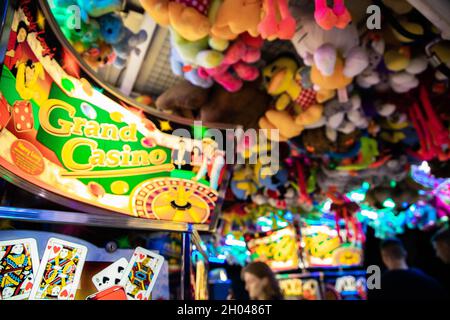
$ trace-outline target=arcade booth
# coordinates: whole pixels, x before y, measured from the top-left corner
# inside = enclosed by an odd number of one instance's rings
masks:
[[[256,0],[252,2],[229,0],[179,1],[155,0],[5,0],[0,5],[0,300],[188,300],[247,299],[240,270],[253,261],[263,261],[274,272],[285,300],[368,300],[367,266],[382,266],[378,246],[381,239],[402,238],[413,266],[437,277],[444,264],[435,257],[430,239],[435,232],[449,227],[450,207],[450,87],[450,4],[444,0],[429,2],[410,0]]]

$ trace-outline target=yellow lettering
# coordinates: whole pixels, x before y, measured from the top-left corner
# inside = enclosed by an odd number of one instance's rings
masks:
[[[120,139],[125,142],[128,141],[132,142],[136,142],[137,140],[137,131],[136,124],[132,124],[129,126],[127,126],[120,129],[119,132]]]
[[[115,140],[115,141],[119,140],[119,135],[117,126],[110,124],[102,124],[100,125],[101,129],[101,138],[109,140]]]
[[[78,135],[83,135],[82,129],[85,124],[86,124],[87,120],[85,119],[76,117],[75,119],[74,117],[74,124],[72,129],[72,133]]]
[[[97,167],[104,167],[105,165],[105,153],[103,150],[99,149],[95,149],[94,151],[93,149],[92,155],[89,160],[89,162],[92,166]]]
[[[149,163],[149,156],[147,152],[142,150],[138,151],[136,151],[132,152],[132,160],[131,162],[132,166],[148,165]]]
[[[151,164],[155,165],[159,165],[164,163],[167,159],[167,154],[164,150],[160,149],[153,149],[149,154],[149,159]]]
[[[41,127],[48,133],[53,135],[66,136],[70,136],[70,130],[72,125],[70,122],[60,119],[57,121],[61,128],[57,128],[51,125],[50,120],[52,111],[56,109],[62,109],[67,111],[69,117],[73,118],[76,111],[74,107],[62,101],[55,99],[50,99],[40,106],[39,115],[39,119]]]
[[[89,139],[81,138],[73,138],[65,143],[62,149],[62,153],[61,154],[64,165],[69,169],[73,171],[77,171],[90,170],[93,168],[93,164],[83,164],[77,163],[74,159],[74,153],[77,148],[81,146],[89,146],[91,150],[96,149],[98,144],[96,142]]]
[[[106,153],[107,161],[107,166],[110,167],[117,167],[120,165],[121,155],[119,151],[117,150],[111,150]]]
[[[88,121],[86,124],[84,131],[85,136],[88,137],[97,137],[99,136],[100,128],[99,124],[95,121]]]
[[[128,145],[124,145],[123,147],[122,158],[122,165],[125,166],[129,166],[130,160],[130,153],[131,149]]]

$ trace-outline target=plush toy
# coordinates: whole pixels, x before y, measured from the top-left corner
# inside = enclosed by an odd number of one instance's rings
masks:
[[[310,83],[309,74],[310,68],[298,68],[297,62],[293,58],[287,57],[280,57],[263,69],[263,75],[267,92],[276,98],[275,107],[276,110],[284,110],[292,103],[294,103],[294,109],[298,112],[309,107],[314,104],[317,104],[315,91],[312,88],[312,83]]]
[[[97,18],[104,15],[120,11],[122,6],[122,0],[76,0],[77,3],[81,10],[81,17],[85,22],[89,20],[89,17]]]
[[[404,93],[409,91],[419,85],[419,79],[415,76],[427,70],[428,62],[426,56],[422,54],[412,57],[411,49],[407,47],[401,47],[401,48],[389,50],[384,54],[384,62],[388,70],[393,72],[389,74],[389,84],[394,91],[398,93]]]
[[[107,44],[101,41],[98,48],[92,48],[82,53],[82,56],[85,62],[95,71],[97,71],[105,66],[113,63],[116,57],[111,46],[112,45]]]
[[[247,32],[253,37],[259,37],[258,25],[261,23],[262,9],[262,0],[222,0],[217,11],[214,15],[215,17],[211,30],[212,35],[218,38],[230,40],[234,40],[241,34]]]
[[[333,201],[329,210],[335,213],[336,226],[337,234],[342,243],[343,241],[340,231],[340,221],[342,218],[345,222],[346,228],[346,237],[348,242],[353,240],[357,242],[363,243],[365,238],[360,222],[356,218],[356,214],[360,209],[358,204],[349,200],[346,196],[337,192],[335,188],[331,188],[327,193],[327,196]]]
[[[184,38],[190,41],[196,41],[206,37],[210,33],[211,25],[208,15],[211,8],[218,6],[213,4],[218,0],[201,0],[197,1],[185,0],[181,1],[163,0],[140,0],[141,5],[152,18],[159,24],[165,26],[169,26],[175,30]]]
[[[245,200],[254,194],[255,194],[259,187],[257,183],[255,178],[254,171],[250,166],[243,166],[243,167],[234,171],[230,186],[233,193],[236,198],[240,200]]]
[[[332,100],[326,103],[324,110],[324,114],[326,121],[326,132],[328,139],[334,142],[337,140],[337,132],[348,134],[357,129],[366,129],[368,126],[368,121],[363,112],[361,105],[361,98],[355,93],[348,102],[344,103],[339,102],[337,99]]]
[[[439,80],[443,81],[450,79],[450,41],[441,41],[437,42],[433,42],[427,45],[426,48],[427,55],[431,65],[436,69],[435,77]]]
[[[256,62],[260,59],[261,53],[260,51],[263,44],[261,37],[253,37],[248,34],[242,34],[239,39],[232,43],[225,53],[222,61],[220,65],[214,68],[199,67],[198,72],[199,76],[205,80],[212,79],[224,87],[227,91],[234,92],[239,91],[242,87],[244,81],[255,81],[259,76],[259,70],[251,64]]]
[[[288,0],[264,0],[263,2],[262,19],[258,26],[258,30],[262,38],[272,40],[276,39],[289,40],[293,37],[296,29],[296,22],[294,18],[289,11]]]
[[[409,117],[413,124],[419,138],[420,144],[420,149],[417,151],[410,150],[409,153],[419,159],[427,161],[437,157],[441,161],[448,161],[450,158],[450,151],[448,147],[450,144],[449,130],[443,126],[442,122],[437,115],[431,104],[428,92],[424,86],[420,86],[419,91],[419,101],[414,101],[412,106],[409,110]]]
[[[264,91],[260,90],[257,82],[251,82],[245,83],[240,91],[233,93],[229,92],[220,86],[214,86],[209,89],[203,89],[195,86],[186,81],[182,81],[164,92],[155,102],[158,109],[170,112],[188,118],[201,120],[207,122],[212,122],[232,124],[239,124],[247,128],[257,128],[258,119],[262,116],[269,106],[270,97]]]
[[[315,0],[315,11],[314,16],[317,23],[320,27],[326,30],[330,30],[334,27],[341,29],[345,29],[352,19],[351,15],[345,6],[344,0],[334,0],[334,5],[333,9],[330,9],[327,4],[327,0]]]
[[[124,26],[123,22],[120,16],[116,14],[109,14],[100,17],[98,20],[100,24],[101,34],[104,41],[112,46],[116,57],[114,64],[115,66],[120,68],[124,67],[130,54],[133,52],[140,55],[140,50],[137,46],[146,41],[148,36],[146,31],[142,30],[135,34],[131,30]]]
[[[324,30],[316,24],[311,14],[297,10],[293,12],[299,17],[299,23],[302,27],[298,29],[292,40],[298,54],[302,57],[305,64],[312,67],[311,76],[311,80],[318,95],[328,97],[325,99],[317,99],[320,103],[332,98],[336,89],[340,94],[338,99],[344,103],[347,99],[345,92],[347,86],[351,84],[354,77],[361,73],[369,64],[367,52],[360,46],[358,32],[355,25],[351,25],[344,29],[338,29]]]
[[[380,65],[383,61],[383,57],[385,50],[385,42],[381,33],[368,33],[363,39],[363,45],[368,53],[369,63],[366,69],[362,73],[357,76],[356,80],[358,85],[363,88],[369,88],[381,82],[381,76],[379,68]]]
[[[66,38],[72,45],[77,52],[81,54],[92,48],[98,47],[98,43],[97,43],[100,39],[100,27],[97,21],[91,20],[88,22],[81,20],[78,29],[71,25],[72,22],[67,18],[71,13],[69,7],[53,7],[52,12],[54,17],[61,29],[61,30]]]

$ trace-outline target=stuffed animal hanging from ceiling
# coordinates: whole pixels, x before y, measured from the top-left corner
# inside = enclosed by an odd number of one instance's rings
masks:
[[[340,231],[340,221],[342,218],[345,222],[346,228],[346,235],[347,241],[352,241],[352,240],[363,243],[365,239],[364,233],[362,229],[361,224],[356,218],[356,214],[360,209],[358,204],[349,200],[346,196],[337,192],[335,188],[331,187],[327,193],[327,196],[333,201],[329,210],[335,213],[336,227],[337,233],[342,243],[343,241]],[[353,229],[352,231],[349,229]]]
[[[327,0],[315,0],[315,11],[314,16],[317,24],[322,28],[326,30],[330,30],[334,27],[341,29],[345,29],[350,22],[351,22],[352,18],[350,13],[345,6],[344,0],[334,0],[334,5],[332,9],[327,6]]]

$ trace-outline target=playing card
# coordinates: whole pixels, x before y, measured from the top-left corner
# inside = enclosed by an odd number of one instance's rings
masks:
[[[130,261],[126,269],[123,277],[119,285],[123,286],[129,300],[148,300],[157,278],[164,260],[164,257],[142,248],[136,248]]]
[[[43,300],[74,300],[80,279],[83,267],[88,251],[85,246],[55,238],[51,238],[48,242],[46,248],[43,258],[40,265],[38,273],[31,292],[30,299]]]
[[[27,299],[30,295],[34,280],[39,268],[39,259],[36,241],[30,238],[22,239],[7,241],[0,241],[0,299],[9,300],[20,300]]]
[[[128,264],[128,262],[125,258],[121,258],[103,270],[92,277],[93,282],[98,291],[101,291],[111,287],[119,284],[124,274],[124,272]]]

